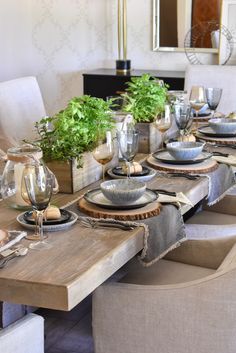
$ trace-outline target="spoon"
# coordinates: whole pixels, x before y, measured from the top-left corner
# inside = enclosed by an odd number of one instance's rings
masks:
[[[25,256],[28,252],[28,248],[24,247],[17,249],[13,254],[12,254],[5,258],[1,260],[0,261],[0,269],[2,268],[12,259],[19,256]]]

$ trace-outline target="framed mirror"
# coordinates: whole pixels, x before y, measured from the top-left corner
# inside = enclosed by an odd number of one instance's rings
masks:
[[[153,0],[153,51],[168,51],[185,52],[185,38],[188,32],[191,30],[190,46],[192,46],[197,51],[203,53],[218,53],[220,35],[218,30],[221,20],[222,0],[209,0],[205,1],[201,0]],[[207,24],[214,23],[218,24],[218,27],[216,25],[216,30],[210,26],[210,31]]]

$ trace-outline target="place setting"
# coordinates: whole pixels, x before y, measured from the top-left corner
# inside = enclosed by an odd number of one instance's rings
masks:
[[[11,208],[25,210],[16,217],[17,222],[24,228],[29,230],[29,232],[20,232],[24,234],[24,239],[32,241],[28,246],[29,248],[39,250],[51,248],[52,244],[47,239],[47,232],[57,231],[66,229],[74,224],[77,219],[77,215],[73,212],[59,208],[50,204],[51,198],[53,194],[58,192],[58,187],[55,187],[57,183],[54,175],[43,162],[31,155],[31,149],[27,146],[26,151],[23,146],[18,150],[14,149],[14,158],[11,158],[11,150],[8,154],[8,161],[3,176],[1,188],[1,193],[4,200]]]

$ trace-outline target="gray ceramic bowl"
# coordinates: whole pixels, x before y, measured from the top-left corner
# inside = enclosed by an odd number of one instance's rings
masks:
[[[235,133],[236,131],[236,122],[234,119],[226,118],[214,118],[209,120],[209,124],[212,129],[217,133]]]
[[[192,160],[198,156],[202,151],[203,147],[205,143],[199,142],[171,142],[173,143],[168,143],[166,147],[171,156],[177,160]]]
[[[129,204],[133,203],[134,202],[140,198],[144,193],[146,189],[146,184],[142,182],[130,179],[131,180],[125,179],[119,179],[115,180],[111,180],[107,181],[101,183],[100,187],[103,194],[103,195],[113,203],[118,205]]]

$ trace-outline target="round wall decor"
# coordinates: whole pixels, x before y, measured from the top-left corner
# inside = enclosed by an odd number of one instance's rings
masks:
[[[224,58],[221,64],[222,65],[226,64],[230,58],[232,54],[234,46],[234,42],[233,37],[231,33],[227,27],[218,23],[214,21],[206,21],[208,22],[203,22],[196,25],[190,28],[185,37],[184,43],[185,53],[187,57],[191,64],[205,64],[201,60],[201,56],[202,50],[199,50],[199,48],[204,48],[204,44],[205,38],[210,36],[212,39],[212,43],[215,39],[219,51],[222,49],[222,44],[224,47]]]

